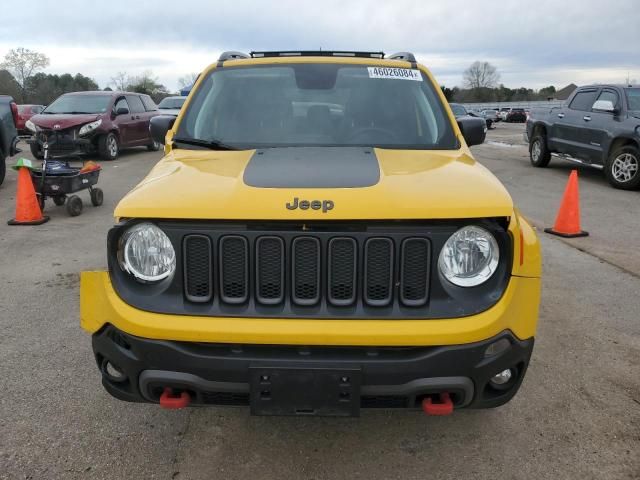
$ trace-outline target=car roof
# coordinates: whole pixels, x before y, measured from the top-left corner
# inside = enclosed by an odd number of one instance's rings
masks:
[[[576,90],[580,89],[589,88],[602,88],[606,87],[615,88],[640,88],[640,85],[618,84],[591,84],[587,85],[584,85],[577,88]]]
[[[68,92],[63,95],[80,95],[87,96],[108,95],[114,96],[119,95],[145,95],[134,92],[120,91],[107,91],[99,90],[97,91],[88,91]]]

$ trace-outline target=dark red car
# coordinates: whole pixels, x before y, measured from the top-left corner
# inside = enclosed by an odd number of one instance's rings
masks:
[[[152,117],[159,114],[156,105],[148,95],[126,92],[89,91],[64,94],[54,101],[41,113],[32,117],[24,126],[33,133],[33,138],[29,141],[33,155],[37,158],[42,158],[44,141],[48,143],[49,153],[53,157],[98,153],[103,160],[115,160],[122,148],[145,146],[150,150],[157,151],[161,145],[152,139],[149,132],[149,122]]]
[[[25,123],[28,120],[35,115],[40,113],[44,110],[45,106],[43,105],[27,104],[17,105],[18,109],[18,113],[16,125],[19,134],[31,133],[26,129]]]

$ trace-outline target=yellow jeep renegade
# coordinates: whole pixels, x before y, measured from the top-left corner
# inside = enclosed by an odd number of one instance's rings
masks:
[[[474,159],[468,147],[484,140],[483,126],[455,119],[432,75],[407,52],[386,57],[382,52],[320,52],[228,52],[201,74],[177,119],[160,115],[152,120],[152,136],[165,144],[165,158],[116,206],[116,223],[108,235],[108,270],[81,274],[81,325],[90,335],[104,387],[113,396],[128,401],[157,403],[169,409],[199,404],[249,406],[253,415],[358,415],[361,408],[422,408],[429,414],[448,414],[455,408],[492,408],[508,402],[520,387],[532,353],[540,294],[541,257],[537,237],[499,181]]]

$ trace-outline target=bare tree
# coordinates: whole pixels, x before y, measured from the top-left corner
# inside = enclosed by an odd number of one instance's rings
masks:
[[[469,89],[492,88],[496,86],[500,78],[500,76],[497,71],[496,67],[487,62],[475,61],[469,68],[464,71],[463,78],[464,86]]]
[[[191,86],[194,84],[197,79],[199,75],[198,73],[189,73],[184,76],[179,78],[178,81],[179,87],[180,89]]]
[[[0,66],[10,72],[16,80],[20,87],[23,99],[26,95],[26,91],[27,81],[38,71],[47,67],[50,62],[48,57],[44,54],[21,47],[15,49],[11,49],[5,56],[4,61]]]
[[[126,72],[118,72],[115,76],[111,77],[110,85],[112,85],[116,91],[127,91],[128,87],[131,82],[131,79]]]

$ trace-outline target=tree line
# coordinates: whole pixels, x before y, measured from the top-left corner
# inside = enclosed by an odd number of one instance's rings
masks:
[[[455,87],[451,88],[440,86],[448,101],[465,103],[482,102],[504,102],[525,101],[546,100],[556,94],[556,89],[553,85],[537,90],[524,87],[512,89],[505,86],[499,82],[500,78],[497,68],[488,62],[475,61],[463,74],[463,88]]]
[[[98,84],[92,79],[79,73],[72,75],[68,73],[62,74],[49,74],[42,72],[50,63],[49,58],[44,54],[20,47],[9,51],[0,64],[0,94],[10,95],[19,103],[47,105],[64,93],[79,91],[99,90]],[[103,90],[113,90],[130,91],[149,95],[157,102],[170,94],[167,88],[158,81],[158,77],[154,76],[152,71],[148,70],[139,75],[130,76],[125,72],[119,72]],[[190,74],[180,79],[185,86],[193,83],[194,74]]]

